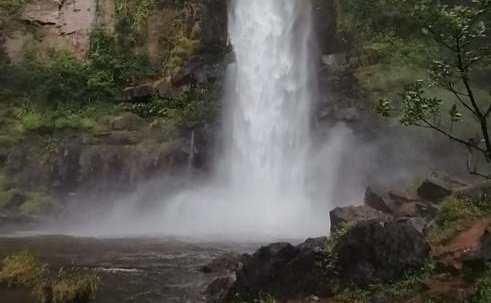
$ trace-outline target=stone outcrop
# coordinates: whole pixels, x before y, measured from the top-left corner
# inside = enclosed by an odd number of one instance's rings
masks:
[[[15,31],[6,36],[5,46],[6,52],[11,59],[15,61],[21,59],[24,52],[25,45],[35,41],[40,49],[46,50],[53,49],[62,49],[70,51],[79,58],[84,58],[88,50],[90,30],[91,30],[96,21],[97,5],[97,0],[66,0],[62,1],[50,0],[35,0],[26,4],[19,13],[18,19],[25,23],[34,25],[41,34],[34,35],[22,30]]]
[[[344,235],[334,249],[338,261],[337,266],[340,279],[346,283],[360,286],[393,281],[403,278],[404,274],[411,270],[417,269],[423,265],[430,252],[430,247],[423,236],[410,221],[384,222],[377,220],[359,222]]]
[[[350,206],[348,207],[343,207],[337,208],[330,212],[331,232],[335,232],[338,228],[344,224],[349,223],[355,223],[363,221],[374,220],[376,219],[381,221],[385,221],[390,220],[390,216],[380,211],[367,206]]]
[[[256,299],[263,294],[269,294],[279,299],[287,299],[302,298],[312,295],[325,295],[328,291],[328,281],[322,270],[319,269],[319,263],[323,257],[323,249],[325,244],[326,238],[318,238],[316,239],[310,239],[301,245],[295,246],[288,243],[276,243],[263,247],[247,259],[241,268],[236,274],[237,278],[229,292],[226,300],[230,301],[236,298],[247,301]]]

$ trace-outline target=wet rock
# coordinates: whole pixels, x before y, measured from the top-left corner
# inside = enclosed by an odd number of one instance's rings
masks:
[[[451,188],[444,183],[439,180],[435,179],[426,179],[423,183],[418,189],[418,194],[422,199],[435,202],[440,200],[452,194]]]
[[[336,67],[345,65],[349,63],[348,57],[346,53],[342,52],[343,53],[330,54],[321,56],[322,63],[326,66],[329,67]]]
[[[462,268],[464,273],[468,279],[472,280],[479,276],[490,267],[491,257],[491,229],[489,226],[484,232],[480,240],[480,244],[478,249],[471,250],[465,251],[462,257]]]
[[[407,222],[413,226],[415,230],[417,230],[420,234],[424,235],[425,233],[425,229],[428,225],[428,223],[424,218],[420,217],[413,217],[415,218],[411,218],[400,220],[398,221],[403,222]]]
[[[122,96],[122,100],[125,101],[131,101],[140,100],[152,97],[155,91],[153,83],[147,83],[141,85],[129,87],[123,89]]]
[[[383,221],[390,220],[390,216],[378,210],[372,208],[368,206],[362,205],[364,206],[357,206],[343,207],[337,208],[330,212],[331,232],[333,232],[339,228],[342,224],[352,222],[357,222],[377,219]]]
[[[200,271],[204,273],[217,273],[222,274],[235,271],[239,269],[246,257],[245,256],[233,253],[229,253],[220,257],[216,258],[209,263],[200,268]]]
[[[468,185],[459,189],[457,192],[458,195],[463,198],[475,201],[484,201],[491,198],[491,181],[486,180],[486,181],[477,182],[473,184]]]
[[[292,299],[303,298],[310,295],[325,295],[328,291],[327,287],[328,283],[325,273],[319,269],[319,263],[323,257],[322,252],[326,238],[320,238],[316,239],[310,239],[301,245],[295,246],[288,243],[276,243],[261,248],[248,259],[237,273],[237,279],[230,291],[229,300],[236,295],[242,300],[252,300],[257,298],[262,294],[269,294],[280,299]]]
[[[235,281],[233,277],[228,276],[224,276],[220,277],[214,279],[206,288],[203,293],[204,299],[202,300],[206,303],[223,303],[229,294],[229,291]]]
[[[381,211],[385,213],[393,213],[395,207],[394,202],[388,194],[388,193],[381,189],[376,189],[372,187],[368,187],[365,193],[364,204],[374,209]]]
[[[123,130],[132,131],[136,131],[141,129],[146,124],[144,120],[136,114],[127,112],[123,114],[112,121],[111,126],[113,130],[117,130],[121,131]]]
[[[467,185],[463,182],[455,179],[448,176],[442,175],[436,175],[427,179],[418,187],[417,192],[419,197],[425,201],[434,202],[438,202],[448,196],[452,195],[458,189],[466,186]]]
[[[334,248],[334,252],[337,256],[339,277],[344,283],[352,283],[358,286],[365,286],[376,283],[393,281],[402,278],[407,271],[418,268],[423,265],[430,252],[430,248],[421,232],[410,222],[380,222],[378,219],[359,223],[348,231]]]
[[[432,205],[427,204],[420,202],[409,202],[401,205],[396,208],[394,212],[394,217],[399,218],[415,218],[419,217],[432,218],[436,216],[437,210],[432,207]]]

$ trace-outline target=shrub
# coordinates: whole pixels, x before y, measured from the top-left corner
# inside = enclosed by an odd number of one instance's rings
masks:
[[[0,281],[7,284],[10,287],[18,287],[33,288],[40,284],[43,278],[46,274],[46,265],[40,262],[37,256],[31,252],[26,251],[10,256],[4,259],[2,269],[0,273]]]
[[[99,278],[91,271],[69,270],[61,270],[55,275],[51,274],[47,269],[47,265],[41,262],[37,256],[31,252],[25,251],[4,258],[2,270],[0,272],[0,282],[4,283],[9,287],[24,288],[32,291],[39,302],[44,302],[48,296],[53,299],[45,302],[60,303],[86,303],[94,301],[99,282]]]
[[[58,280],[53,285],[53,303],[86,303],[95,300],[95,295],[98,287],[99,279],[95,274],[88,272],[65,271],[61,270],[58,274]]]
[[[472,201],[463,201],[454,196],[450,196],[443,200],[440,205],[440,211],[435,221],[435,225],[430,232],[429,237],[430,240],[436,242],[444,241],[452,237],[455,233],[464,229],[473,221],[482,217],[489,213],[489,210],[486,203],[481,203],[477,204]]]
[[[347,302],[365,303],[366,302],[394,302],[410,294],[417,294],[425,296],[423,282],[435,273],[435,265],[430,258],[428,259],[425,265],[420,269],[407,274],[404,279],[390,283],[371,285],[364,289],[359,288],[355,289],[350,289],[348,288],[343,290],[337,294],[337,298]]]
[[[46,212],[52,210],[57,205],[57,201],[53,197],[47,193],[43,192],[30,192],[27,196],[27,200],[19,208],[24,212],[30,214],[38,214]]]
[[[472,303],[488,303],[491,298],[491,270],[487,270],[481,277],[477,282],[476,285],[476,292],[473,298]]]

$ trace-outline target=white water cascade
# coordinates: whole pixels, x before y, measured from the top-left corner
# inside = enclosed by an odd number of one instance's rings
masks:
[[[326,196],[312,191],[312,175],[319,166],[316,161],[319,156],[311,150],[310,124],[312,101],[315,96],[315,68],[311,61],[314,57],[311,53],[312,28],[310,0],[230,0],[229,5],[229,36],[235,59],[229,66],[224,91],[223,149],[217,156],[215,169],[211,177],[203,183],[195,183],[171,197],[162,197],[157,207],[145,210],[137,203],[131,203],[126,207],[117,206],[109,216],[104,216],[102,227],[92,224],[86,229],[105,230],[117,230],[111,233],[150,234],[160,234],[201,239],[268,240],[323,235],[328,234],[329,224]],[[332,178],[316,178],[324,181],[323,187],[332,183]],[[327,156],[327,161],[333,166],[337,159]],[[193,150],[189,159],[191,169]],[[320,201],[317,205],[312,200]]]
[[[166,206],[164,220],[166,231],[179,235],[240,235],[273,237],[300,236],[317,232],[325,235],[328,223],[324,216],[323,224],[316,224],[311,203],[306,190],[306,166],[310,142],[310,117],[314,78],[310,52],[311,30],[311,8],[309,0],[231,0],[229,14],[229,35],[235,56],[235,62],[229,66],[225,91],[224,153],[220,159],[212,184],[183,193]]]
[[[233,0],[229,18],[229,35],[235,56],[235,63],[230,69],[230,78],[227,98],[229,109],[225,126],[229,132],[227,137],[225,169],[234,198],[244,200],[250,208],[265,213],[271,228],[281,226],[288,219],[293,219],[310,208],[305,190],[306,174],[306,158],[310,140],[309,124],[312,95],[312,70],[309,43],[311,38],[310,1],[286,0]]]

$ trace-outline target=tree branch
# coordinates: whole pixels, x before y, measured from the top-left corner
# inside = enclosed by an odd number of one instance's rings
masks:
[[[444,135],[450,139],[451,140],[461,144],[472,150],[472,149],[477,151],[481,153],[485,156],[487,157],[487,151],[473,144],[472,144],[465,140],[457,137],[438,127],[431,123],[425,119],[421,119],[426,125],[427,126],[417,125],[418,126],[428,128],[429,128],[438,132]]]
[[[460,96],[465,96],[469,97],[467,95],[459,92],[455,90],[451,82],[448,83],[448,88],[455,96],[460,103],[474,115],[478,115],[477,114],[472,108],[472,107],[467,104]]]
[[[486,119],[491,113],[491,104],[485,114]]]

